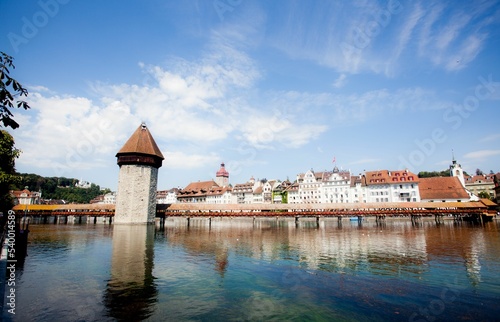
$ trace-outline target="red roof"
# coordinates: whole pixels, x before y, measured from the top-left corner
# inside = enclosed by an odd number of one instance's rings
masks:
[[[387,171],[389,170],[381,170],[377,171],[366,171],[366,185],[389,184],[398,184],[402,182],[419,182],[419,179],[417,175],[407,170]]]
[[[151,134],[145,124],[143,122],[137,129],[119,151],[116,156],[123,154],[141,154],[154,156],[159,158],[163,161],[164,157],[161,152]]]
[[[420,178],[419,189],[421,200],[451,200],[468,199],[470,198],[468,194],[457,177],[432,177],[430,178]]]

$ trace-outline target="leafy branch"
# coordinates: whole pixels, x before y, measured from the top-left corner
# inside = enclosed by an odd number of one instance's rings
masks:
[[[3,52],[0,52],[0,119],[4,127],[10,127],[14,129],[18,128],[19,124],[13,119],[13,115],[11,109],[15,107],[22,108],[26,110],[30,108],[29,104],[24,100],[16,98],[28,97],[28,93],[27,89],[23,87],[20,83],[10,76],[10,69],[15,69],[13,62],[13,57],[10,56]]]

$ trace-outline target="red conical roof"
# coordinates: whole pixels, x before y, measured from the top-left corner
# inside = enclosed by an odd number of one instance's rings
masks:
[[[137,129],[119,151],[116,156],[118,157],[121,154],[141,154],[155,156],[159,158],[164,159],[164,157],[161,152],[151,134],[145,124],[143,123]]]
[[[157,168],[161,167],[162,161],[164,158],[154,139],[144,123],[132,134],[132,135],[116,155],[118,165],[131,164],[141,164],[153,166]]]

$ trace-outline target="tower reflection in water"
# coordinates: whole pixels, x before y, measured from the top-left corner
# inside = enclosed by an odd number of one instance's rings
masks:
[[[157,301],[157,289],[154,282],[154,278],[152,274],[154,257],[154,225],[115,225],[113,229],[113,242],[111,272],[111,277],[107,284],[104,300],[108,312],[108,316],[121,320],[131,320],[129,319],[141,320],[149,317],[152,313],[154,303]]]

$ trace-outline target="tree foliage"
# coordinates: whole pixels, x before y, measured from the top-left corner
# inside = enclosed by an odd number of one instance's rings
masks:
[[[489,192],[486,191],[482,191],[478,193],[478,197],[480,198],[489,199],[494,201],[492,197]]]
[[[9,192],[12,185],[19,182],[19,178],[16,174],[15,169],[15,159],[19,157],[21,151],[14,146],[14,139],[6,130],[0,130],[0,211],[4,212],[12,207],[12,200]]]
[[[18,185],[16,186],[16,190],[20,190],[27,186],[29,191],[42,191],[42,199],[50,199],[63,200],[67,202],[82,203],[88,203],[98,195],[110,192],[109,189],[102,191],[99,185],[91,184],[90,188],[83,188],[75,187],[75,184],[79,182],[79,180],[73,178],[59,177],[45,177],[35,174],[30,174],[24,173],[20,175],[20,179]]]
[[[423,171],[419,172],[418,175],[419,178],[440,177],[449,177],[450,175],[450,171],[448,170],[445,170],[441,171],[430,171],[432,172]]]
[[[18,98],[27,97],[28,93],[27,89],[23,87],[20,83],[10,76],[10,70],[15,68],[12,57],[3,52],[0,52],[0,119],[4,127],[10,127],[13,129],[19,128],[19,124],[14,121],[11,109],[16,107],[19,108],[30,109],[28,102]]]

